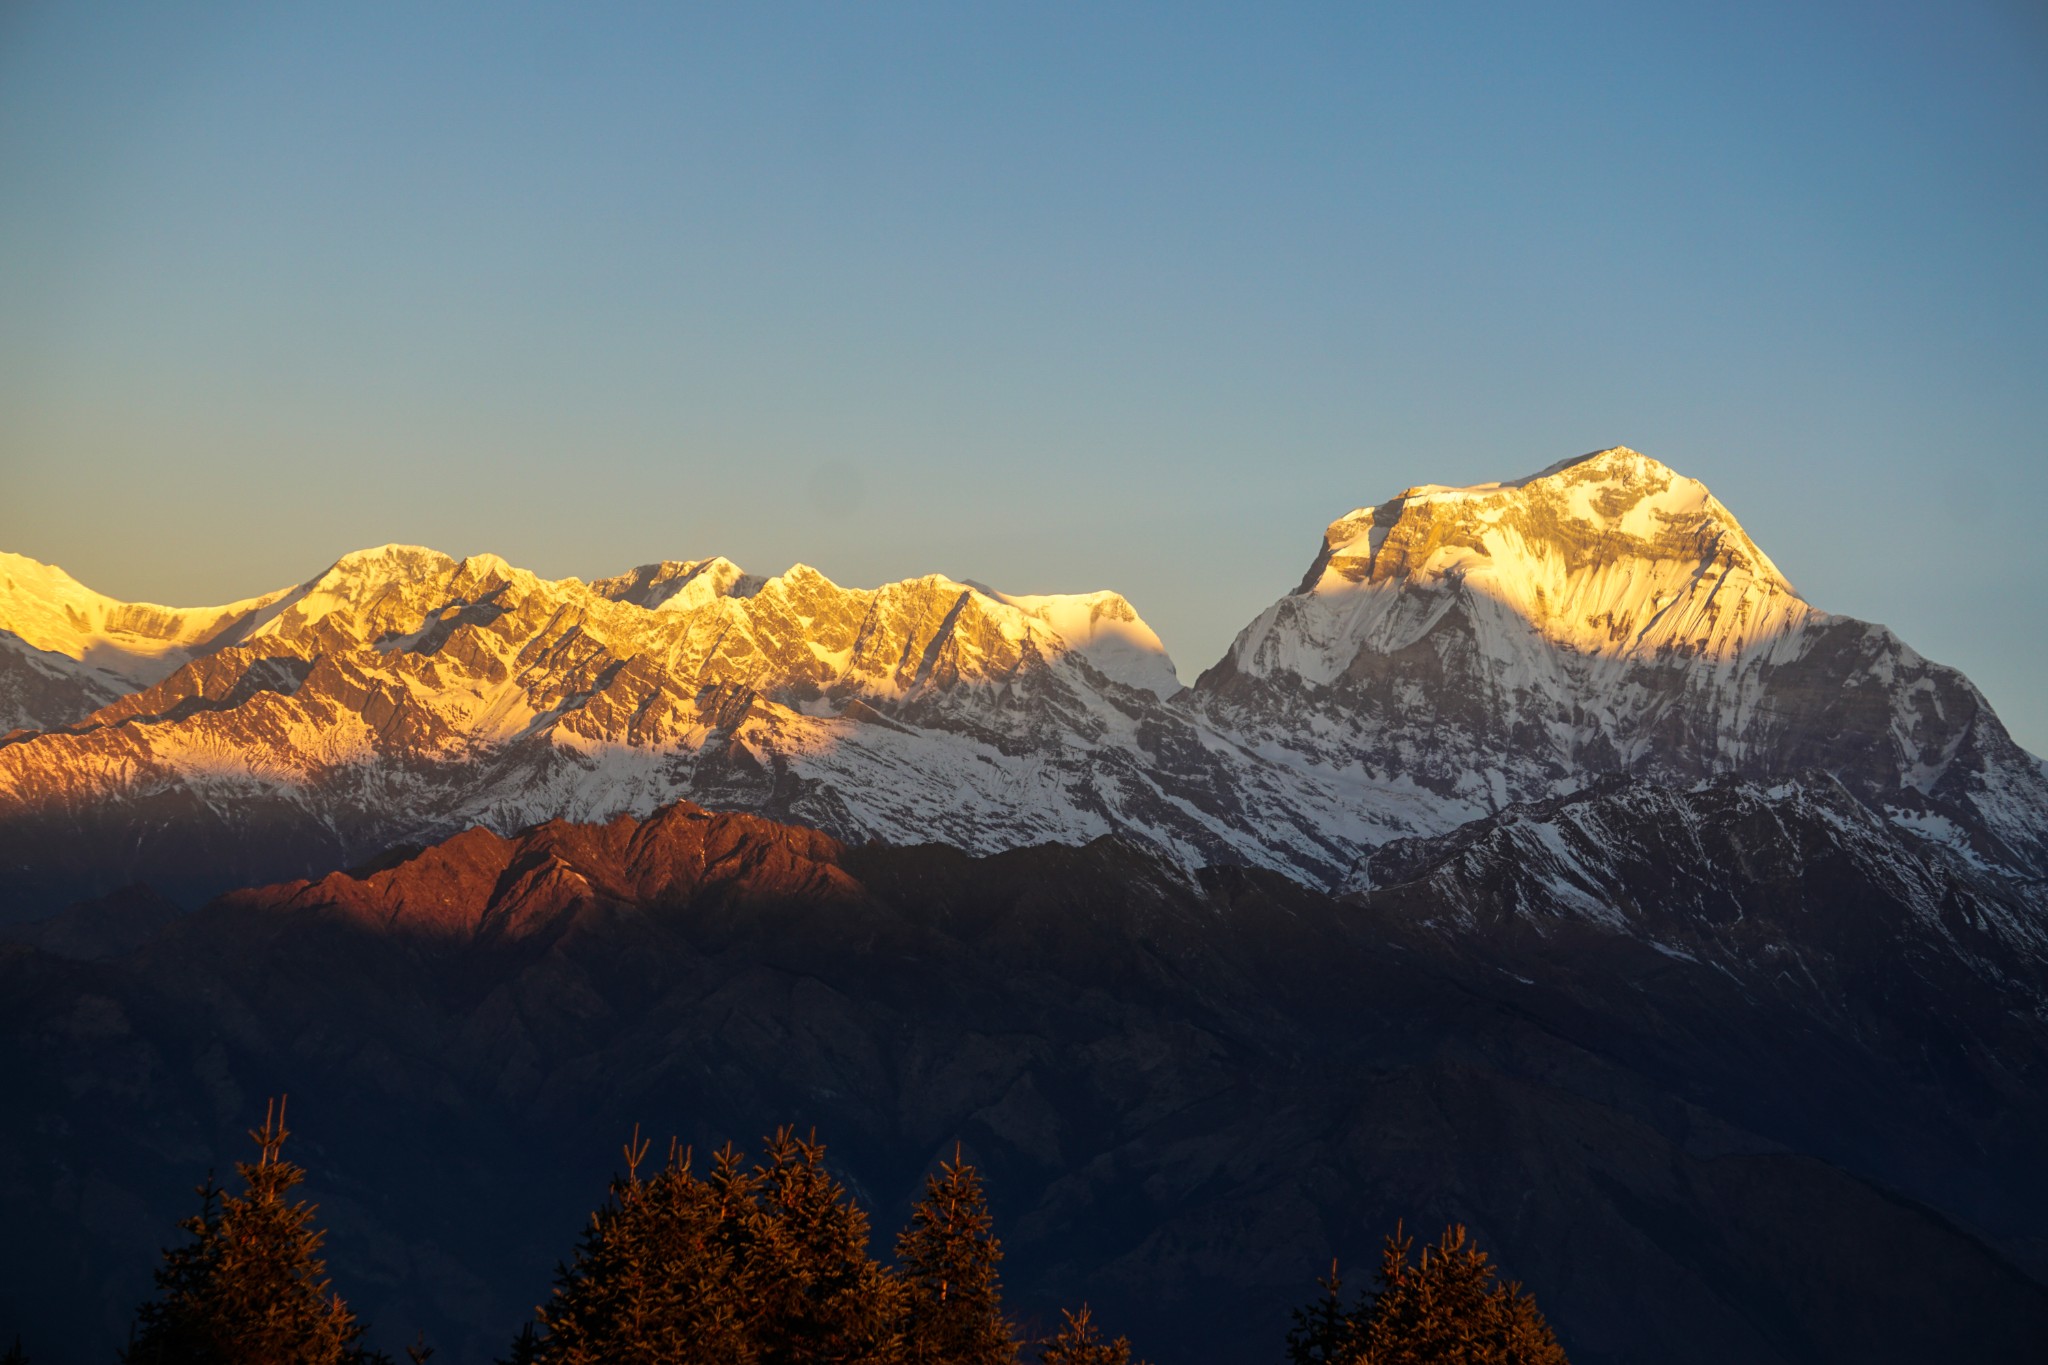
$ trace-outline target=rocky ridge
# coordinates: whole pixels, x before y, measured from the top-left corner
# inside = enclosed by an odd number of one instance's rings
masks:
[[[2048,782],[1961,674],[1925,660],[1883,628],[1810,607],[1706,488],[1633,451],[1615,449],[1563,462],[1524,480],[1465,489],[1421,487],[1333,522],[1303,583],[1248,625],[1226,658],[1183,689],[1155,633],[1115,594],[1023,598],[935,576],[858,591],[803,566],[761,579],[722,559],[660,563],[591,583],[543,580],[490,555],[461,560],[409,546],[357,552],[300,586],[223,608],[185,611],[111,603],[46,567],[10,557],[0,584],[0,701],[15,697],[16,732],[0,743],[0,863],[14,867],[16,915],[141,879],[188,899],[234,884],[323,871],[480,823],[507,833],[538,821],[647,811],[679,796],[797,821],[846,839],[941,840],[976,852],[1119,833],[1154,844],[1181,862],[1263,865],[1320,886],[1370,886],[1373,850],[1393,840],[1439,835],[1517,802],[1562,797],[1608,774],[1679,789],[1727,775],[1774,783],[1819,770],[1935,860],[2026,887],[2048,876]]]

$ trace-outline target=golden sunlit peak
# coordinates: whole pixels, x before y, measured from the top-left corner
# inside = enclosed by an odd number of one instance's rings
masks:
[[[479,577],[495,574],[507,578],[526,572],[517,569],[499,555],[486,552],[468,556],[463,559],[460,566],[463,571]]]
[[[771,582],[792,586],[800,584],[809,585],[821,585],[837,590],[840,585],[816,568],[801,562],[792,564],[783,574],[777,576]]]
[[[454,557],[425,546],[390,543],[349,552],[336,560],[328,574],[355,577],[382,572],[401,572],[412,578],[450,571],[458,564]]]

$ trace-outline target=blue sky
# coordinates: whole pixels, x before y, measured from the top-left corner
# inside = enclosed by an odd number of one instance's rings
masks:
[[[588,578],[652,559],[724,554],[761,573],[801,560],[858,586],[936,570],[1021,592],[1119,588],[1160,631],[1189,679],[1306,566],[1326,521],[1412,484],[1516,477],[1576,452],[1627,443],[1707,482],[1817,606],[1878,620],[1977,679],[2024,744],[2048,752],[2048,541],[2048,16],[2025,0],[1953,0],[1945,5],[885,6],[10,6],[0,13],[0,546],[59,563],[103,592],[187,603],[234,598],[306,577],[349,548],[401,539]]]

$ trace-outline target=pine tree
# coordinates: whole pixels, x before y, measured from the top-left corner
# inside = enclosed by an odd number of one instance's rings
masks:
[[[1002,1255],[976,1169],[962,1161],[957,1146],[954,1160],[927,1177],[925,1196],[912,1210],[911,1223],[898,1238],[896,1252],[905,1292],[904,1359],[912,1365],[1014,1365],[1019,1350],[1011,1326],[1002,1315],[996,1266]]]
[[[626,1170],[580,1240],[571,1263],[560,1268],[553,1298],[524,1330],[503,1365],[956,1365],[1016,1365],[1017,1345],[1001,1311],[996,1266],[1001,1256],[977,1173],[957,1157],[928,1180],[926,1196],[897,1244],[903,1273],[880,1266],[868,1253],[868,1218],[824,1164],[824,1145],[783,1128],[769,1139],[761,1161],[750,1167],[730,1144],[716,1155],[709,1175],[699,1180],[672,1144],[667,1167],[644,1181],[639,1174],[648,1148],[636,1135],[626,1150]],[[1129,1365],[1128,1345],[1094,1342],[1084,1313],[1082,1344],[1110,1352],[1100,1365]],[[1075,1356],[1076,1365],[1090,1365],[1097,1356]]]
[[[231,1196],[209,1178],[199,1188],[201,1211],[179,1225],[193,1236],[187,1245],[167,1249],[155,1276],[159,1297],[139,1307],[131,1345],[122,1357],[131,1365],[349,1365],[371,1358],[357,1345],[362,1329],[340,1297],[332,1293],[319,1252],[325,1235],[312,1224],[316,1207],[288,1196],[304,1180],[304,1170],[279,1155],[287,1137],[282,1100],[267,1108],[263,1127],[250,1133],[258,1148],[258,1161],[236,1163],[245,1191]]]
[[[671,1146],[666,1166],[646,1181],[637,1174],[648,1150],[636,1133],[626,1150],[627,1176],[614,1180],[607,1204],[595,1212],[570,1265],[559,1270],[553,1300],[536,1312],[545,1335],[536,1337],[530,1324],[514,1347],[513,1360],[562,1365],[734,1365],[753,1359],[743,1311],[748,1293],[742,1262],[754,1200],[749,1183],[735,1176],[729,1154],[721,1154],[720,1179],[705,1183],[692,1174],[689,1154]]]
[[[786,1127],[769,1139],[764,1161],[755,1171],[759,1200],[754,1213],[744,1275],[757,1310],[755,1334],[763,1360],[798,1365],[810,1362],[891,1361],[900,1354],[901,1288],[896,1279],[867,1255],[867,1217],[823,1166],[824,1146],[814,1138],[799,1139]]]
[[[1102,1341],[1093,1322],[1090,1308],[1084,1303],[1078,1313],[1063,1311],[1064,1322],[1059,1332],[1040,1344],[1039,1357],[1042,1365],[1131,1365],[1132,1353],[1128,1340],[1120,1336],[1112,1341]]]
[[[1310,1306],[1293,1310],[1294,1325],[1287,1335],[1287,1354],[1290,1365],[1348,1365],[1356,1359],[1362,1347],[1361,1323],[1369,1304],[1360,1304],[1348,1309],[1344,1305],[1337,1263],[1333,1258],[1329,1278],[1316,1281],[1324,1295]]]
[[[1411,1262],[1412,1241],[1399,1226],[1384,1244],[1378,1289],[1361,1324],[1357,1365],[1569,1365],[1565,1355],[1532,1298],[1516,1282],[1499,1282],[1487,1255],[1470,1243],[1463,1225],[1448,1227],[1434,1247],[1424,1246],[1418,1261]]]
[[[0,1355],[0,1365],[30,1365],[30,1361],[23,1347],[21,1338],[17,1335],[8,1351],[4,1355]]]

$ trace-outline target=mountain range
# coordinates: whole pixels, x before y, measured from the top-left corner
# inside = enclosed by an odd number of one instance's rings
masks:
[[[1822,769],[1938,859],[2025,883],[2048,876],[2048,780],[1961,674],[1925,660],[1885,629],[1809,607],[1706,488],[1631,450],[1570,459],[1526,480],[1464,489],[1420,487],[1331,523],[1302,582],[1244,629],[1225,658],[1184,689],[1157,636],[1116,593],[1018,597],[936,576],[856,591],[803,566],[763,579],[720,559],[652,564],[610,579],[546,581],[502,561],[393,546],[351,554],[304,584],[220,608],[174,609],[112,601],[31,560],[0,559],[0,857],[15,873],[6,912],[17,919],[140,880],[185,901],[248,883],[319,873],[479,824],[506,834],[546,818],[603,819],[686,799],[802,823],[850,841],[945,842],[976,852],[1118,834],[1155,845],[1183,863],[1262,865],[1324,888],[1364,886],[1370,852],[1391,839],[1443,833],[1516,802],[1564,795],[1607,773],[1680,786],[1727,775],[1771,782]]]
[[[0,1196],[41,1254],[0,1264],[0,1317],[70,1316],[115,1342],[191,1179],[229,1159],[260,1095],[292,1089],[352,1299],[392,1329],[428,1328],[454,1361],[489,1360],[536,1297],[634,1121],[713,1147],[791,1121],[818,1124],[843,1176],[890,1221],[936,1153],[963,1139],[989,1174],[1020,1312],[1088,1297],[1154,1359],[1266,1359],[1332,1254],[1361,1267],[1394,1218],[1467,1222],[1537,1294],[1579,1362],[2048,1358],[2048,779],[1962,674],[1924,659],[1885,628],[1811,607],[1703,486],[1634,451],[1612,448],[1504,484],[1414,488],[1330,523],[1302,578],[1187,687],[1155,634],[1120,595],[1018,596],[940,577],[848,590],[803,565],[764,579],[721,559],[660,563],[587,583],[404,546],[353,553],[301,585],[205,610],[117,603],[32,560],[0,555],[0,1085],[20,1102],[0,1129]]]

